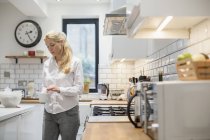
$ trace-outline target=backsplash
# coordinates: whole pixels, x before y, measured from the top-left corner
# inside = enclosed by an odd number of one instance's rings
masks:
[[[110,65],[99,65],[99,83],[109,83],[110,90],[111,89],[122,89],[126,90],[127,86],[128,88],[128,83],[129,77],[133,77],[134,75],[134,63],[133,61],[127,62],[115,62]]]
[[[195,27],[191,29],[190,38],[190,39],[183,40],[185,39],[178,39],[165,46],[164,46],[159,50],[151,49],[156,51],[147,53],[151,55],[148,55],[145,59],[141,59],[134,61],[136,62],[115,62],[114,64],[108,65],[99,66],[99,82],[110,83],[110,88],[115,89],[125,89],[128,85],[128,78],[133,76],[138,77],[143,73],[142,71],[144,70],[144,75],[151,76],[152,81],[158,81],[158,75],[159,71],[163,71],[163,80],[178,80],[178,76],[176,70],[176,60],[178,55],[187,52],[194,54],[202,52],[207,54],[210,55],[210,20],[208,20],[201,23]]]
[[[177,40],[174,42],[165,46],[161,49],[153,52],[149,52],[150,55],[143,61],[138,59],[135,63],[135,76],[141,75],[140,74],[142,69],[144,69],[145,73],[145,75],[151,76],[153,82],[154,81],[158,81],[158,75],[160,71],[163,72],[163,80],[177,80],[178,76],[176,70],[176,60],[178,55],[184,53],[184,52],[188,52],[192,54],[202,53],[206,53],[208,56],[210,53],[210,20],[206,20],[195,27],[191,29],[190,38],[189,40]]]
[[[33,81],[35,83],[37,92],[38,91],[40,91],[42,83],[42,69],[43,65],[41,64],[21,64],[1,63],[0,66],[0,89],[3,89],[7,87],[12,88],[26,88],[29,81]]]

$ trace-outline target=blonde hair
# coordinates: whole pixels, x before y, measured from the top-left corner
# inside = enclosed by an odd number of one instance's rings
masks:
[[[52,31],[48,32],[45,36],[44,40],[49,39],[51,39],[56,42],[59,42],[63,41],[63,46],[62,44],[63,51],[61,52],[62,54],[61,53],[62,57],[61,62],[59,65],[59,69],[66,74],[68,74],[70,71],[71,70],[70,65],[72,59],[72,55],[73,53],[71,48],[66,38],[66,37],[65,33],[61,32]]]

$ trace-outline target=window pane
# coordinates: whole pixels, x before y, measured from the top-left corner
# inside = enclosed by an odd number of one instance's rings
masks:
[[[96,77],[95,73],[96,73],[95,68],[96,64],[95,60],[96,54],[95,50],[96,46],[95,42],[95,33],[96,29],[95,28],[95,24],[67,24],[67,38],[70,43],[71,47],[73,50],[74,55],[78,57],[82,60],[83,67],[84,77],[89,77],[91,81],[91,83],[90,88],[95,89],[96,87],[95,82]]]

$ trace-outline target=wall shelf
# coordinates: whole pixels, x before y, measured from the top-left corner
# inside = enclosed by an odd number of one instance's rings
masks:
[[[18,59],[23,58],[27,59],[30,58],[37,58],[41,60],[41,63],[43,63],[43,59],[46,59],[48,57],[46,56],[5,56],[5,58],[11,58],[16,60],[16,65],[18,63]]]

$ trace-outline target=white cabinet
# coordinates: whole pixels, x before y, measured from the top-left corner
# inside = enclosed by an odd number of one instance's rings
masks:
[[[147,54],[147,52],[148,40],[140,39],[130,39],[125,36],[121,36],[120,35],[116,36],[113,36],[112,39],[112,54],[111,58],[114,59],[120,59],[124,58],[129,59],[134,59],[145,58]]]
[[[86,118],[90,115],[91,108],[90,107],[90,102],[80,102],[79,105],[80,121],[80,125],[83,126],[84,126]]]
[[[13,117],[4,121],[0,122],[0,140],[18,140],[18,128],[19,116],[14,116],[16,117]]]
[[[37,106],[33,108],[33,110],[28,111],[22,114],[7,119],[0,122],[0,140],[41,140],[42,134],[42,127],[43,109],[43,105],[37,105]]]
[[[43,105],[38,105],[33,111],[27,112],[21,115],[20,116],[20,130],[19,134],[20,136],[20,140],[41,140],[42,138],[42,130],[43,116],[43,112],[44,108]]]

